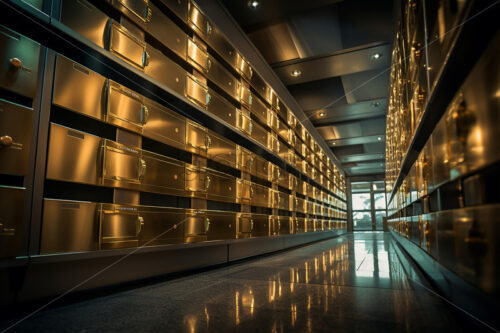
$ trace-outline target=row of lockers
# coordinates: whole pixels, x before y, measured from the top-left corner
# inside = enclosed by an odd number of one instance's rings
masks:
[[[388,192],[392,190],[402,164],[426,106],[430,95],[437,83],[441,69],[452,46],[455,37],[460,30],[455,28],[464,20],[464,16],[473,1],[417,1],[411,0],[404,3],[395,40],[392,58],[389,104],[386,127],[386,181]]]
[[[158,207],[121,205],[45,199],[41,243],[41,254],[61,252],[88,251],[117,248],[194,242],[296,234],[301,233],[328,230],[344,230],[347,222],[329,219],[298,218],[260,214]]]
[[[438,262],[458,275],[482,290],[490,294],[498,294],[500,290],[498,264],[498,239],[500,232],[497,219],[500,209],[499,204],[486,206],[466,208],[402,218],[388,220],[388,225],[397,233],[411,241],[425,251]]]
[[[333,217],[344,218],[345,211],[332,207],[335,203],[343,209],[345,203],[307,183],[300,181],[303,186],[299,189],[297,178],[293,178],[297,182],[291,182],[289,177],[284,178],[284,185],[280,181],[280,177],[276,178],[277,183],[313,199],[312,201],[286,193],[212,169],[198,166],[134,147],[128,146],[80,131],[52,123],[50,129],[46,176],[47,179],[143,191],[179,196],[200,198],[218,201],[249,204],[253,206],[267,207]]]
[[[495,141],[500,131],[497,119],[500,108],[497,95],[500,88],[500,62],[497,55],[500,50],[500,34],[497,34],[464,82],[433,131],[409,173],[396,193],[394,199],[389,206],[390,211],[394,212],[417,200],[425,197],[442,185],[459,178],[463,180],[461,188],[463,192],[462,205],[477,205],[491,202],[487,189],[489,180],[487,175],[483,175],[482,170],[500,160],[500,151]]]
[[[288,162],[301,170],[314,169],[316,173],[325,175],[329,172],[339,178],[339,187],[343,186],[343,179],[339,171],[292,113],[279,99],[265,83],[262,90],[251,80],[258,75],[252,71],[245,60],[234,50],[235,57],[227,60],[242,76],[241,80],[210,54],[202,39],[187,34],[151,2],[146,5],[152,14],[147,21],[140,24],[142,30],[138,30],[136,25],[131,25],[127,19],[118,23],[90,4],[80,1],[64,0],[61,9],[61,22],[99,46],[108,49],[114,54],[144,72],[158,82],[204,108],[227,123],[245,132],[262,145],[280,155]],[[190,22],[190,27],[200,34],[200,24],[210,30],[207,36],[203,30],[201,35],[213,43],[207,42],[214,50],[222,52],[221,57],[231,52],[219,51],[230,46],[228,42],[222,42],[223,36],[214,32],[214,27],[199,10],[193,2],[188,2],[186,22]],[[146,42],[145,32],[151,36],[194,68],[191,74],[164,53]],[[215,84],[232,102],[207,85],[207,80]],[[123,11],[130,20],[138,17],[128,9]],[[123,4],[119,2],[111,2],[115,6],[123,10]],[[255,91],[266,91],[266,94],[255,95]],[[279,144],[278,136],[288,145]],[[309,163],[314,168],[303,168]],[[166,6],[174,5],[167,1]],[[163,33],[167,27],[168,33]]]

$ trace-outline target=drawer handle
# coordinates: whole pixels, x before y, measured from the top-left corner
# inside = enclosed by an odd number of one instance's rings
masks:
[[[254,227],[254,223],[253,219],[250,219],[250,231],[252,231]]]
[[[149,111],[146,105],[141,105],[141,112],[140,116],[141,120],[140,121],[142,125],[144,125],[146,124],[149,117]]]
[[[207,57],[206,64],[206,70],[207,72],[210,71],[212,64],[212,60],[211,62],[210,58]]]
[[[212,141],[210,136],[208,135],[206,135],[205,140],[205,145],[207,151],[210,148]]]
[[[211,181],[210,175],[209,177],[207,174],[206,179],[205,186],[205,190],[208,191],[210,187]]]
[[[254,196],[254,190],[252,185],[250,185],[250,198],[251,200]]]
[[[151,22],[152,16],[152,12],[151,8],[147,7],[147,14],[145,20],[146,24],[147,23]]]
[[[16,69],[17,70],[22,69],[22,61],[18,58],[14,57],[9,60],[10,65]]]
[[[207,218],[205,220],[205,233],[209,231],[210,224],[210,220],[211,219]]]
[[[136,238],[140,234],[144,226],[144,220],[142,216],[138,216],[136,223]]]
[[[143,67],[147,67],[149,65],[150,61],[150,57],[149,53],[145,50],[143,52],[142,63],[143,61]]]
[[[247,164],[248,164],[248,168],[251,169],[253,165],[254,162],[254,158],[252,157],[250,157]]]
[[[13,143],[13,138],[11,136],[7,135],[0,137],[0,142],[1,146],[6,147],[8,147],[12,145]]]
[[[210,23],[210,22],[207,21],[206,24],[206,35],[210,35],[213,31],[213,29]]]
[[[209,104],[210,104],[212,96],[211,98],[211,95],[208,93],[206,93],[206,98],[205,103],[207,107]]]
[[[145,160],[141,158],[139,158],[138,165],[138,179],[141,180],[142,180],[145,174],[147,166]]]

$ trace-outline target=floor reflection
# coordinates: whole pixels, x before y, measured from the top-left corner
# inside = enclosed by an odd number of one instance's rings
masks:
[[[394,249],[394,244],[390,236],[384,233],[355,233],[275,255],[170,281],[144,287],[89,301],[44,311],[27,320],[13,330],[45,332],[62,331],[81,331],[92,332],[125,330],[180,332],[212,332],[235,331],[278,332],[331,332],[336,330],[375,331],[421,331],[451,329],[458,331],[462,330],[448,305],[427,292],[413,287]]]

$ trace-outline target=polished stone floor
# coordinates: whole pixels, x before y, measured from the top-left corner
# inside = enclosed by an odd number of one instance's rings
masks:
[[[482,331],[484,327],[472,323],[450,305],[424,288],[425,283],[401,255],[390,235],[386,233],[355,233],[292,250],[243,262],[238,264],[106,295],[49,308],[34,315],[13,328],[11,332],[251,332],[396,332],[441,332]]]

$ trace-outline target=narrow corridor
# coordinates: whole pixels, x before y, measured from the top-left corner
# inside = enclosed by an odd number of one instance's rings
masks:
[[[459,321],[464,319],[465,315],[459,315],[450,305],[421,286],[422,282],[411,267],[398,252],[397,246],[388,233],[371,233],[350,234],[311,245],[225,267],[87,300],[60,306],[38,313],[15,327],[11,332],[153,332],[215,332],[238,331],[268,332],[369,331],[379,332],[410,331],[444,331],[448,332],[469,331]]]

